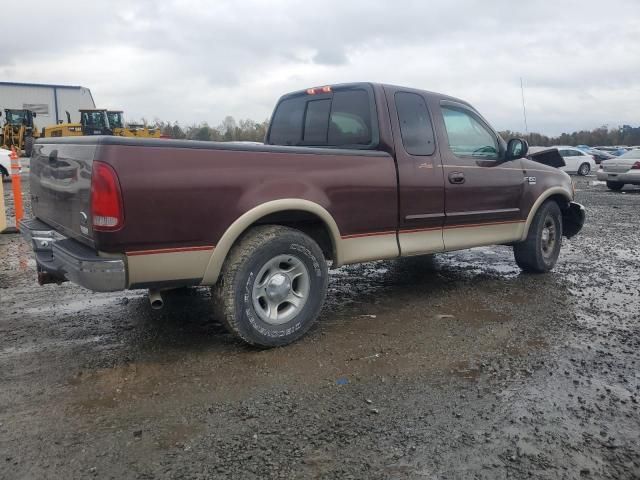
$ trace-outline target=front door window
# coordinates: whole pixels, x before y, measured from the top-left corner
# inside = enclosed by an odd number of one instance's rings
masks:
[[[499,149],[497,140],[493,133],[469,112],[462,109],[442,106],[442,110],[450,149],[457,157],[471,157],[475,158],[497,160],[499,157]]]

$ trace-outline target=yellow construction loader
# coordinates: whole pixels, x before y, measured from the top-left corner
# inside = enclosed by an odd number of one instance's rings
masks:
[[[156,128],[152,128],[139,124],[125,124],[122,111],[109,110],[107,113],[110,125],[113,131],[113,135],[119,136],[130,137],[155,138],[160,138],[161,134],[160,129]]]
[[[42,137],[57,137],[76,136],[99,135],[113,135],[113,131],[109,124],[109,120],[106,109],[85,109],[79,110],[81,119],[79,123],[71,122],[70,114],[66,111],[67,117],[67,123],[63,123],[43,128],[42,133]]]
[[[5,117],[3,126],[0,132],[0,146],[9,150],[13,146],[20,155],[30,156],[32,151],[35,140],[39,137],[39,133],[32,120],[37,116],[35,112],[25,109],[5,109],[4,112]]]

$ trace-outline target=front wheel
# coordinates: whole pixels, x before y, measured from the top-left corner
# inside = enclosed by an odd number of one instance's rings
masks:
[[[318,317],[326,295],[328,276],[326,263],[322,251],[315,241],[302,232],[291,228],[279,226],[261,226],[250,229],[231,250],[225,262],[218,282],[213,288],[213,297],[223,322],[230,332],[249,344],[264,347],[273,347],[289,344],[305,334]]]
[[[560,209],[557,203],[553,201],[547,201],[538,209],[530,226],[526,240],[514,245],[514,254],[516,262],[521,269],[526,272],[543,273],[550,271],[555,265],[559,256],[562,239],[562,217]]]
[[[621,190],[624,186],[624,184],[620,182],[607,181],[606,184],[606,185],[610,190],[617,191]]]
[[[588,163],[584,163],[579,167],[578,172],[578,174],[582,176],[585,176],[589,174],[591,170],[591,168],[589,164]]]

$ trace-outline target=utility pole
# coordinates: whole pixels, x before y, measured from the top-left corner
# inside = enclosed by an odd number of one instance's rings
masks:
[[[522,77],[520,77],[521,89],[522,101],[523,113],[525,129],[525,133],[528,134],[528,128],[526,112],[524,92],[523,83]]]

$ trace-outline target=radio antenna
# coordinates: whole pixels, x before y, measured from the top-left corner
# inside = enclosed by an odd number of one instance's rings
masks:
[[[524,92],[523,83],[522,77],[520,77],[521,88],[522,104],[524,121],[525,129],[525,133],[528,134],[528,128],[526,112]]]

